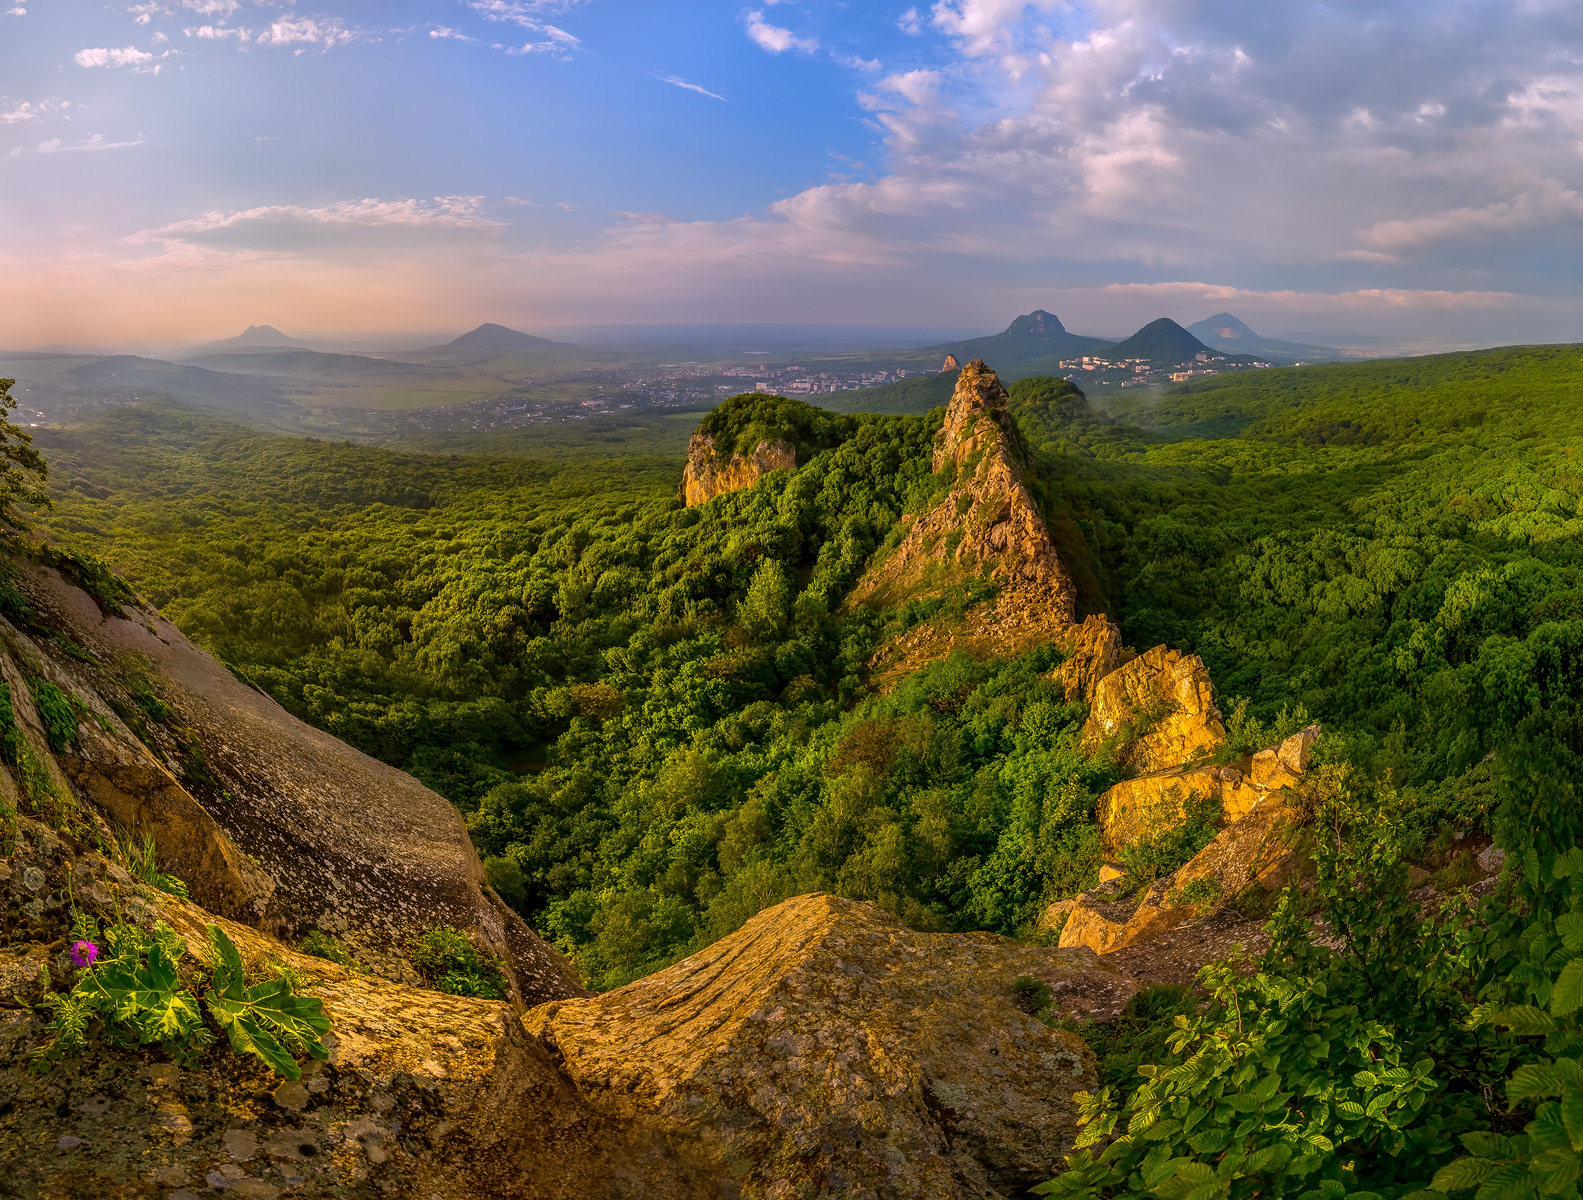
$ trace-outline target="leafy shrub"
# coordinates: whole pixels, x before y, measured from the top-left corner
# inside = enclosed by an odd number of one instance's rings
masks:
[[[428,985],[435,990],[451,994],[489,999],[504,999],[509,991],[498,963],[480,951],[464,933],[452,927],[438,927],[424,932],[411,944],[411,961]]]
[[[1183,818],[1173,827],[1121,849],[1118,853],[1119,862],[1126,868],[1129,879],[1135,883],[1147,882],[1168,874],[1187,863],[1215,837],[1219,829],[1221,806],[1219,798],[1212,795],[1192,795],[1185,801]]]
[[[1187,882],[1175,890],[1172,900],[1175,904],[1194,909],[1204,909],[1213,905],[1220,895],[1220,888],[1216,880],[1208,877],[1201,877]]]
[[[31,685],[32,697],[51,749],[58,753],[77,739],[82,706],[80,701],[64,692],[55,684],[36,679]]]
[[[157,1043],[176,1062],[191,1066],[216,1039],[204,1020],[197,996],[180,982],[180,964],[187,951],[184,939],[162,921],[149,932],[123,922],[109,926],[102,935],[106,952],[100,954],[100,935],[94,923],[80,914],[73,926],[74,952],[85,965],[69,993],[45,992],[42,1003],[54,1011],[51,1040],[31,1054],[36,1069],[47,1070],[67,1052],[86,1050],[91,1024],[97,1019],[105,1043],[122,1050]],[[234,1052],[254,1055],[282,1077],[301,1078],[293,1052],[323,1060],[329,1055],[321,1037],[332,1027],[319,1000],[296,995],[289,979],[275,978],[248,987],[240,955],[223,930],[211,925],[208,930],[215,966],[202,1000],[211,1020],[227,1033]]]
[[[361,972],[365,969],[358,963],[344,943],[332,935],[318,929],[310,929],[298,942],[296,948],[301,953],[327,960],[343,967]]]

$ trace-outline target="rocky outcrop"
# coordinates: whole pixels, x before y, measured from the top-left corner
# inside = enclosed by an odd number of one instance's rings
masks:
[[[490,890],[460,814],[450,803],[414,780],[292,717],[273,700],[243,683],[151,609],[132,604],[110,612],[55,570],[18,561],[14,580],[30,599],[29,620],[0,627],[14,709],[36,759],[58,776],[57,789],[91,821],[106,819],[155,836],[163,866],[186,882],[194,899],[214,911],[292,941],[312,927],[342,937],[368,967],[398,981],[417,982],[405,955],[409,941],[425,929],[446,924],[466,931],[501,961],[521,1003],[584,994],[569,966]],[[56,754],[48,744],[31,707],[30,690],[41,682],[52,683],[84,709],[75,738]]]
[[[254,1200],[345,1195],[460,1200],[782,1200],[831,1196],[992,1200],[1019,1195],[1059,1170],[1076,1126],[1072,1093],[1095,1085],[1093,1056],[1075,1034],[1048,1028],[1022,1009],[1012,982],[1025,975],[1048,984],[1064,1016],[1115,1017],[1138,985],[1087,950],[1036,948],[991,935],[917,934],[872,906],[818,895],[787,901],[711,948],[646,980],[596,998],[550,1002],[521,1017],[507,1004],[423,991],[296,953],[269,936],[143,886],[93,852],[23,816],[0,876],[0,1155],[10,1196],[190,1197],[218,1192]],[[218,921],[239,948],[253,978],[287,967],[332,1020],[328,1062],[305,1061],[301,1081],[285,1081],[219,1043],[181,1067],[154,1050],[114,1050],[101,1044],[66,1056],[44,1075],[29,1071],[26,1052],[43,1041],[42,972],[68,978],[67,932],[73,905],[104,920],[165,921],[201,954],[207,924]]]
[[[1302,811],[1292,798],[1292,788],[1307,769],[1319,728],[1313,725],[1252,758],[1256,773],[1225,767],[1166,773],[1120,783],[1102,795],[1098,808],[1107,846],[1118,847],[1144,836],[1156,836],[1181,818],[1183,796],[1222,796],[1223,829],[1186,864],[1128,900],[1115,899],[1113,888],[1100,887],[1061,904],[1061,913],[1047,912],[1043,923],[1052,926],[1063,919],[1060,946],[1089,948],[1107,955],[1150,940],[1195,919],[1251,886],[1275,891],[1300,876],[1302,859],[1299,848]]]
[[[1120,631],[1110,619],[1102,614],[1093,614],[1067,633],[1061,643],[1068,656],[1055,671],[1055,677],[1062,683],[1068,702],[1089,702],[1094,700],[1100,681],[1114,672],[1121,664],[1124,653]]]
[[[960,369],[960,363],[954,354],[947,353],[944,358],[940,369],[941,373]]]
[[[790,442],[780,439],[760,441],[751,453],[737,453],[723,458],[717,454],[713,434],[695,433],[690,438],[680,495],[688,507],[698,505],[724,493],[750,487],[770,471],[796,468],[796,450]]]
[[[720,1167],[655,1129],[605,1117],[586,1102],[506,1004],[419,990],[293,952],[273,938],[133,882],[124,871],[24,817],[16,845],[0,869],[0,1092],[1,1194],[35,1199],[226,1196],[263,1200],[289,1197],[387,1196],[428,1200],[686,1200],[729,1195]],[[119,915],[148,929],[161,919],[183,936],[194,955],[204,951],[207,923],[221,924],[259,978],[271,963],[291,968],[333,1021],[327,1062],[305,1060],[300,1081],[283,1080],[252,1059],[237,1057],[221,1040],[190,1067],[177,1066],[153,1048],[119,1052],[96,1043],[40,1074],[29,1069],[26,1053],[44,1040],[44,1012],[35,1007],[42,967],[58,978],[70,977],[65,935],[73,904],[109,921]]]
[[[993,597],[967,605],[959,619],[935,618],[882,650],[870,667],[890,676],[957,650],[1007,656],[1064,634],[1074,623],[1076,594],[1070,575],[1060,559],[1046,525],[1023,481],[1024,464],[1001,381],[980,359],[963,366],[936,445],[933,462],[935,473],[948,473],[953,482],[945,497],[932,509],[911,519],[900,545],[869,568],[848,599],[850,606],[893,607],[915,597],[964,591],[976,580],[993,585]]]
[[[1021,975],[1043,979],[1060,998],[1093,986],[1097,974],[1112,999],[1132,994],[1129,980],[1104,981],[1100,965],[1080,951],[1039,950],[990,935],[921,934],[906,929],[873,906],[816,894],[791,900],[757,916],[736,934],[667,970],[606,995],[542,1006],[524,1020],[553,1051],[588,1102],[600,1113],[694,1138],[733,1175],[743,1197],[885,1196],[1010,1197],[1056,1172],[1075,1129],[1071,1095],[1094,1079],[1091,1056],[1079,1038],[1041,1025],[1017,1005],[1011,983]]]
[[[1207,755],[1224,743],[1226,734],[1222,715],[1214,703],[1214,688],[1201,658],[1161,645],[1142,654],[1105,675],[1095,687],[1090,715],[1083,729],[1084,744],[1091,748],[1117,743],[1122,762],[1136,773],[1154,772],[1184,764]]]
[[[1107,854],[1114,856],[1135,843],[1151,840],[1181,824],[1194,800],[1209,797],[1220,798],[1228,783],[1221,778],[1222,769],[1212,767],[1188,770],[1170,770],[1121,781],[1105,791],[1096,803],[1096,820],[1100,828]]]

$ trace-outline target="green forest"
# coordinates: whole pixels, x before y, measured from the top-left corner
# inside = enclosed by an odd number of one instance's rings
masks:
[[[73,430],[39,430],[55,503],[29,517],[49,537],[107,560],[191,637],[295,714],[425,781],[462,810],[495,887],[600,990],[640,977],[730,932],[768,904],[814,889],[877,902],[914,928],[1032,936],[1044,906],[1093,885],[1101,859],[1093,802],[1121,771],[1077,736],[1086,714],[1051,677],[1061,652],[1050,646],[1011,660],[946,658],[878,691],[864,667],[888,636],[979,598],[972,590],[875,612],[845,603],[866,564],[946,489],[930,462],[942,414],[839,414],[752,395],[725,401],[701,425],[727,449],[782,435],[797,445],[799,466],[691,509],[676,499],[682,460],[661,440],[562,442],[545,455],[438,454],[264,435],[169,403],[132,404]],[[1257,966],[1209,968],[1201,997],[1157,997],[1143,1032],[1087,1031],[1108,1065],[1071,1172],[1047,1186],[1057,1196],[1394,1198],[1476,1191],[1478,1200],[1576,1195],[1583,1136],[1583,850],[1577,849],[1583,713],[1583,357],[1577,347],[1542,347],[1228,375],[1097,412],[1064,380],[1022,379],[1009,390],[1030,483],[1089,611],[1107,611],[1139,650],[1163,643],[1205,658],[1239,749],[1320,721],[1325,836],[1317,840],[1318,898],[1269,897],[1276,948]],[[1406,868],[1462,832],[1493,832],[1513,862],[1497,907],[1425,923],[1405,898]],[[1178,838],[1125,864],[1138,880],[1174,868],[1203,843]],[[1349,940],[1339,952],[1311,940],[1312,904]]]

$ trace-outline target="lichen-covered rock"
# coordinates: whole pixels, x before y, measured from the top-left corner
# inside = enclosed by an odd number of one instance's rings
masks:
[[[849,605],[893,606],[920,595],[940,595],[981,580],[994,584],[994,597],[969,605],[958,619],[928,621],[881,650],[869,667],[888,678],[958,650],[982,654],[1011,655],[1065,633],[1074,622],[1076,589],[1023,479],[1024,458],[1007,405],[1007,395],[995,372],[976,359],[962,368],[935,447],[934,471],[950,473],[953,482],[945,498],[932,509],[912,519],[900,544],[870,567],[851,593]]]
[[[1250,777],[1254,786],[1268,791],[1292,785],[1308,769],[1312,747],[1320,734],[1320,726],[1312,725],[1287,738],[1278,746],[1258,752],[1251,760]]]
[[[1082,732],[1086,746],[1093,748],[1120,740],[1122,760],[1134,773],[1156,772],[1186,764],[1208,755],[1224,743],[1226,734],[1221,713],[1215,705],[1213,684],[1201,659],[1161,645],[1149,650],[1105,675],[1095,687],[1090,714]]]
[[[1075,1035],[1043,1026],[1020,1007],[1012,982],[1025,974],[1048,984],[1065,1016],[1113,1018],[1137,990],[1136,982],[1086,950],[1037,949],[991,935],[922,935],[906,930],[873,906],[815,895],[784,903],[701,955],[605,997],[547,1003],[521,1018],[507,1004],[419,990],[294,952],[270,936],[144,886],[84,846],[22,816],[13,848],[0,867],[0,1159],[7,1165],[2,1193],[28,1200],[149,1197],[183,1200],[216,1192],[248,1198],[389,1196],[419,1200],[789,1200],[804,1196],[1010,1198],[1057,1171],[1074,1133],[1073,1093],[1095,1084],[1092,1055]],[[199,989],[208,924],[222,926],[256,979],[286,967],[332,1020],[328,1062],[304,1061],[301,1080],[285,1080],[219,1041],[186,1066],[170,1062],[158,1047],[114,1049],[98,1039],[41,1074],[28,1070],[27,1053],[44,1041],[43,973],[69,979],[68,935],[73,904],[103,921],[165,922],[188,942],[189,983]]]
[[[0,1133],[0,1194],[20,1200],[119,1200],[135,1196],[179,1200],[217,1194],[260,1200],[293,1197],[397,1197],[418,1200],[687,1200],[728,1194],[722,1172],[658,1130],[613,1121],[585,1102],[507,1004],[418,990],[296,953],[266,935],[135,883],[117,867],[24,817],[13,852],[0,863]],[[210,922],[221,924],[257,975],[277,964],[291,968],[332,1019],[328,1062],[304,1061],[301,1080],[287,1081],[219,1042],[187,1068],[168,1061],[157,1047],[121,1051],[98,1043],[64,1057],[43,1075],[28,1069],[27,1052],[45,1040],[44,1014],[37,1006],[42,968],[61,980],[71,972],[66,936],[73,903],[109,922],[119,916],[148,928],[163,919],[201,954]]]
[[[1135,988],[1128,979],[1105,970],[1088,952],[1026,947],[992,935],[921,934],[906,929],[872,905],[813,894],[785,902],[753,918],[742,930],[671,968],[603,996],[545,1004],[524,1017],[596,1111],[692,1138],[730,1174],[744,1199],[801,1200],[816,1197],[1011,1197],[1058,1171],[1076,1129],[1071,1095],[1094,1082],[1092,1058],[1079,1038],[1038,1023],[1018,1006],[1011,983],[1023,974],[1045,980],[1064,1001],[1101,983],[1107,1010],[1115,1012]]]
[[[689,441],[688,457],[684,467],[681,497],[688,506],[703,504],[718,495],[749,487],[772,470],[796,468],[796,452],[791,443],[781,439],[760,441],[751,453],[737,453],[723,459],[717,454],[713,434],[694,433]]]
[[[0,626],[4,664],[21,727],[58,787],[83,804],[90,820],[100,813],[135,830],[154,832],[164,867],[180,876],[205,907],[293,941],[310,926],[343,937],[369,966],[398,980],[416,981],[404,955],[412,938],[425,929],[446,924],[467,931],[501,960],[522,1004],[584,993],[569,966],[490,890],[461,816],[454,806],[412,778],[295,719],[272,699],[241,681],[152,610],[133,603],[110,612],[55,570],[18,560],[15,578],[34,610],[27,626]],[[45,742],[29,703],[22,674],[51,681],[86,706],[76,739],[57,753]],[[68,656],[58,635],[65,635],[77,653]]]

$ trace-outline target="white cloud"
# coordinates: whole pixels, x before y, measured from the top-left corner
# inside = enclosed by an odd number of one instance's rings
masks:
[[[20,123],[37,119],[51,111],[55,106],[48,103],[36,104],[29,102],[23,102],[12,109],[0,109],[0,125],[7,125]]]
[[[789,50],[812,52],[820,47],[817,39],[796,36],[791,30],[767,23],[762,10],[749,12],[747,19],[747,31],[750,38],[763,49],[772,54],[779,54]]]
[[[214,210],[190,219],[135,233],[123,240],[127,246],[197,246],[233,251],[354,253],[366,249],[371,240],[407,243],[414,237],[468,238],[493,237],[504,225],[484,214],[481,196],[443,196],[429,200],[368,198],[320,206],[274,205],[235,211]]]
[[[241,6],[238,0],[182,0],[183,7],[202,16],[227,19],[235,15]]]
[[[182,29],[185,36],[202,40],[224,40],[234,38],[240,43],[249,41],[252,37],[252,30],[246,27],[232,27],[208,25]]]
[[[909,7],[900,16],[897,21],[897,26],[900,31],[910,36],[916,36],[922,33],[923,29],[922,19],[916,7]]]
[[[109,141],[101,134],[94,134],[76,143],[66,143],[60,138],[52,138],[40,143],[36,148],[38,153],[90,152],[134,147],[145,143],[141,137],[133,140]]]
[[[453,28],[444,26],[435,26],[428,31],[428,36],[432,39],[443,39],[456,40],[464,42],[474,42],[478,40]]]
[[[937,28],[960,39],[967,53],[976,56],[1004,47],[1014,41],[1026,11],[1031,9],[1047,13],[1063,5],[1063,0],[937,0],[932,9],[932,21]]]
[[[297,18],[289,17],[273,22],[269,29],[257,34],[256,42],[262,45],[285,46],[299,45],[319,47],[326,51],[354,40],[357,35],[346,28],[338,18]]]
[[[699,85],[676,76],[666,75],[650,72],[654,77],[662,82],[718,100],[724,101],[725,97],[714,92],[710,91]]]
[[[542,35],[541,40],[527,42],[519,46],[511,47],[497,44],[494,48],[501,49],[511,55],[549,54],[564,57],[571,51],[577,49],[581,44],[578,38],[552,25],[542,24],[537,31]]]
[[[6,10],[6,14],[19,17],[27,15],[28,10],[24,7],[19,5]]]
[[[1414,252],[1451,243],[1483,242],[1508,239],[1517,235],[1568,227],[1583,228],[1583,194],[1554,179],[1541,179],[1511,198],[1476,207],[1464,207],[1397,220],[1382,221],[1363,233],[1362,240],[1380,256],[1379,261],[1397,261]]]
[[[582,0],[467,0],[469,7],[491,20],[515,23],[536,31],[541,25],[541,17],[546,14],[573,10],[579,6]]]
[[[154,56],[150,53],[129,46],[124,48],[90,48],[79,51],[73,58],[79,67],[90,68],[136,66],[152,62]]]

